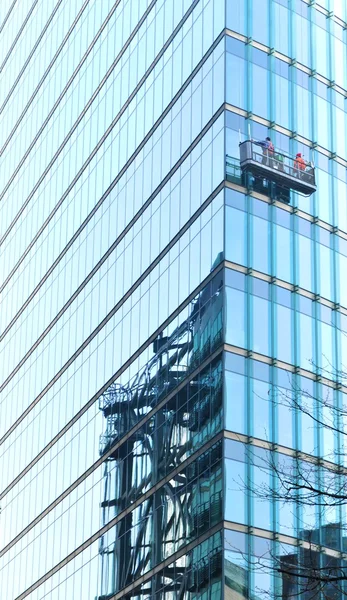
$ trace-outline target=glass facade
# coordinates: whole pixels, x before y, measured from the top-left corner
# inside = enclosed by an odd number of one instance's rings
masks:
[[[344,468],[345,426],[347,297],[344,280],[347,224],[345,216],[347,203],[346,184],[346,3],[332,1],[310,3],[299,0],[245,0],[226,4],[226,168],[224,257],[227,264],[225,272],[225,341],[223,402],[224,412],[224,578],[224,597],[342,598],[345,592],[344,585],[327,584],[321,595],[306,582],[304,587],[294,574],[311,572],[343,573],[346,532],[345,506],[324,496],[328,491],[341,489],[342,476],[335,467]],[[277,153],[292,156],[300,153],[315,166],[317,192],[306,197],[292,189],[287,197],[281,198],[273,190],[268,179],[245,181],[240,163],[239,143],[250,138],[264,140],[269,135]],[[287,481],[297,489],[288,494]]]
[[[0,588],[6,600],[59,600],[63,598],[158,600],[209,600],[275,597],[286,599],[298,592],[296,577],[278,575],[278,563],[286,570],[313,560],[320,569],[344,569],[346,538],[345,503],[324,510],[300,488],[294,501],[283,499],[281,473],[307,482],[320,494],[325,486],[340,490],[346,469],[344,452],[347,348],[347,10],[345,0],[55,0],[3,0],[0,9],[1,68],[0,111],[0,362],[1,366],[0,407]],[[261,167],[275,171],[275,161],[301,153],[314,171],[316,192],[306,195],[298,192],[301,174],[277,168],[275,188],[270,176],[249,176],[240,163],[240,142],[271,138],[276,155],[267,164],[260,149]],[[292,187],[282,188],[278,182],[285,175],[294,176]],[[327,589],[328,600],[342,597]]]

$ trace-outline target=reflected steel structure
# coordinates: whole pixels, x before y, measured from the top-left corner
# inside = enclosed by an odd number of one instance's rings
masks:
[[[198,473],[204,473],[211,459],[221,463],[221,443],[204,453],[184,470],[175,474],[175,470],[194,449],[194,438],[206,423],[222,408],[222,381],[220,369],[215,375],[200,373],[173,393],[178,386],[201,361],[209,357],[211,350],[222,343],[223,286],[220,275],[217,286],[211,299],[209,285],[191,302],[189,317],[169,336],[160,335],[153,343],[153,356],[139,373],[127,384],[113,383],[100,398],[99,407],[105,419],[105,431],[100,437],[100,457],[109,452],[104,471],[104,496],[101,503],[102,525],[106,525],[112,518],[132,505],[150,488],[172,471],[173,477],[158,489],[149,499],[138,506],[135,526],[133,511],[125,516],[116,528],[114,543],[106,546],[103,536],[100,541],[101,573],[101,592],[98,600],[106,600],[136,579],[144,572],[171,554],[178,542],[184,544],[214,523],[220,521],[222,514],[222,490],[217,491],[208,501],[201,501],[195,479]],[[148,593],[148,598],[156,598],[165,582],[165,593],[172,592],[177,600],[185,598],[187,593],[201,590],[211,582],[211,576],[220,576],[222,567],[222,552],[215,550],[208,558],[196,565],[193,552],[186,554],[180,567],[164,571],[152,577],[145,590],[141,588],[140,594]],[[136,589],[125,598],[140,597]],[[187,398],[197,398],[188,409]],[[112,449],[125,436],[126,442]]]

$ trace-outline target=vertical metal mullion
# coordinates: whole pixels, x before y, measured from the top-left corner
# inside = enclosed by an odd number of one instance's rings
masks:
[[[223,256],[225,260],[226,238],[226,225],[227,221],[226,208],[226,188],[224,188],[223,193],[224,198],[223,201]],[[226,159],[227,153],[226,138],[227,134],[226,129],[226,113],[225,110],[223,114],[224,126],[223,154],[224,166],[224,179],[225,181],[227,176],[226,169]],[[224,100],[226,103],[227,77],[227,71],[226,48],[226,36],[224,36]],[[225,283],[225,276],[224,278],[224,285],[223,296],[224,300],[223,305],[223,316],[225,316],[225,312],[224,308],[226,300]],[[223,323],[223,341],[227,340],[226,339],[226,334],[225,326]],[[225,424],[225,419],[223,414],[223,429]],[[225,0],[225,12],[226,10],[226,2],[229,0]],[[223,374],[224,372],[224,363],[223,365]],[[224,409],[224,402],[223,407]]]
[[[245,0],[244,7],[245,28],[245,33],[248,38],[250,37],[250,11],[251,7],[250,6],[250,1],[252,0]],[[230,3],[230,0],[226,0],[227,2],[229,1]]]
[[[222,520],[225,521],[226,509],[226,476],[225,461],[226,463],[225,454],[225,438],[223,437],[221,442],[222,444]],[[224,600],[225,595],[224,592],[225,584],[224,586],[225,578],[225,557],[224,528],[221,532],[222,540],[222,580],[221,585],[222,587],[221,600]],[[222,362],[223,389],[224,391],[224,384],[225,380],[224,376],[225,372],[225,353],[223,353]],[[223,420],[225,415],[224,406],[224,400],[223,403]],[[223,395],[223,401],[224,399],[224,393]]]
[[[314,14],[315,8],[312,4],[309,9],[310,11],[310,47],[311,63],[312,75],[310,80],[311,82],[311,88],[310,92],[311,96],[311,132],[313,145],[317,143],[317,137],[318,117],[316,94],[316,84],[315,80],[313,76],[316,68],[314,51],[316,47],[316,28],[314,20]],[[317,194],[314,194],[313,196],[311,209],[314,216],[318,215],[318,203]]]
[[[269,354],[272,359],[272,364],[269,370],[270,376],[269,387],[272,391],[269,398],[270,406],[270,441],[272,444],[272,448],[271,452],[275,454],[274,460],[277,461],[277,455],[275,449],[275,445],[278,440],[277,413],[277,404],[275,396],[273,392],[276,388],[277,381],[274,366],[277,355],[277,346],[276,342],[277,336],[276,289],[273,281],[269,284],[270,320],[270,332],[268,331],[270,339],[270,350]],[[269,204],[268,212],[270,231],[269,241],[270,249],[270,273],[273,279],[276,275],[275,268],[275,254],[276,250],[274,240],[274,217],[275,205]],[[270,512],[271,516],[271,524],[273,532],[277,530],[278,520],[278,507],[276,501],[270,500],[271,504]],[[270,485],[272,489],[275,489],[277,483],[275,473],[269,470]],[[271,584],[274,590],[275,583],[273,573]]]
[[[247,274],[246,279],[246,330],[247,334],[246,345],[248,352],[248,357],[246,360],[246,383],[247,387],[246,408],[247,417],[246,428],[246,432],[248,439],[248,443],[247,450],[245,454],[246,458],[246,463],[245,467],[246,475],[246,486],[248,490],[252,489],[252,469],[249,451],[250,438],[253,432],[253,425],[251,421],[253,414],[251,402],[252,384],[251,375],[252,377],[250,354],[252,330],[252,322],[253,316],[251,312],[251,278]],[[251,259],[252,243],[251,201],[251,197],[247,194],[246,199],[246,207],[247,211],[246,216],[247,237],[246,244],[246,265],[249,269]],[[248,491],[246,495],[246,500],[247,504],[245,513],[246,515],[246,524],[249,530],[252,522],[252,511],[253,505],[252,494]],[[252,569],[247,569],[247,586],[249,595],[252,588]],[[247,535],[247,556],[248,564],[251,564],[251,536]]]
[[[248,84],[247,88],[246,103],[246,109],[249,114],[251,114],[253,109],[252,103],[253,89],[253,80],[252,57],[252,49],[251,45],[253,28],[252,13],[253,15],[253,0],[247,0],[247,6],[248,10],[247,15],[247,32],[248,42],[246,46],[246,54],[247,66],[246,79]]]
[[[269,111],[268,112],[270,123],[271,129],[275,123],[276,119],[275,101],[276,93],[275,63],[274,51],[275,47],[274,32],[274,19],[272,19],[272,15],[274,17],[274,2],[269,2],[268,12],[269,32],[269,40],[270,54],[268,58],[268,96],[270,103]]]

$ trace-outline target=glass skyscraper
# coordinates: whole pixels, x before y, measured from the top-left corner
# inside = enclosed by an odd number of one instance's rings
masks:
[[[282,487],[274,465],[284,464],[288,472],[299,465],[318,489],[326,481],[337,487],[347,468],[343,447],[347,424],[342,411],[347,395],[347,7],[343,0],[4,0],[0,4],[1,77],[0,96],[0,393],[0,596],[6,600],[200,600],[289,598],[295,589],[295,578],[276,575],[276,566],[301,564],[314,543],[316,564],[342,567],[347,534],[344,502],[323,512],[317,503],[291,502],[263,491]],[[305,172],[294,159],[299,153],[305,158]],[[270,154],[263,144],[268,136],[273,144]]]

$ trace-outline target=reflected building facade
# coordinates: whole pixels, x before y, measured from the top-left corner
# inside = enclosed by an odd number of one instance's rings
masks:
[[[346,404],[347,382],[347,182],[346,178],[347,12],[344,0],[117,0],[12,2],[1,3],[0,29],[3,43],[1,105],[0,233],[1,305],[1,452],[0,590],[8,600],[54,600],[79,597],[102,600],[198,600],[288,598],[297,593],[297,579],[276,576],[277,565],[307,565],[308,558],[321,568],[343,569],[346,517],[344,504],[326,509],[259,495],[259,490],[280,489],[272,461],[290,471],[299,460],[317,486],[326,481],[337,487],[346,470],[342,453],[346,422],[328,428],[329,406],[338,411]],[[244,175],[239,143],[270,137],[275,146],[275,161],[301,153],[312,164],[304,179],[282,166],[291,187],[273,186],[270,177]],[[307,591],[301,595],[304,600],[319,597]],[[294,396],[296,404],[280,400]]]

